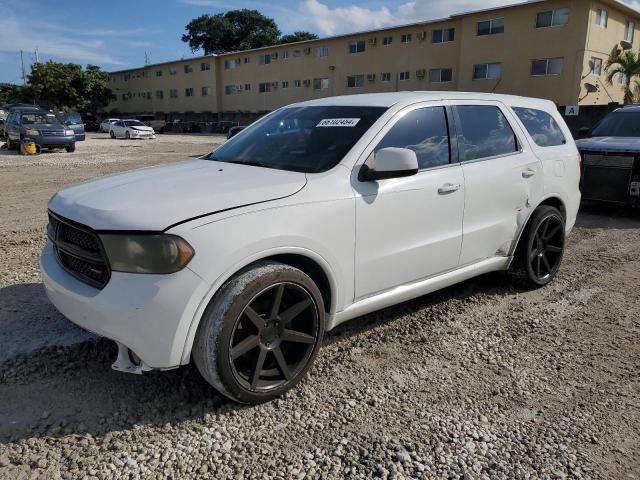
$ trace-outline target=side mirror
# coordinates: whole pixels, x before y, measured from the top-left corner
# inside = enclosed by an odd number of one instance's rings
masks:
[[[586,138],[590,136],[590,133],[591,129],[587,127],[583,127],[578,130],[578,134],[579,138]]]
[[[416,154],[412,149],[389,147],[380,150],[375,154],[373,168],[366,164],[363,165],[360,171],[360,180],[367,181],[378,180],[411,176],[417,174],[419,170],[418,160]]]

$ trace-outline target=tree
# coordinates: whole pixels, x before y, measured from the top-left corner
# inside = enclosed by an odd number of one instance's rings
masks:
[[[303,41],[310,40],[319,39],[318,35],[310,32],[302,31],[296,31],[296,32],[282,36],[279,41],[280,44],[285,44]]]
[[[28,103],[32,102],[32,98],[29,87],[8,83],[0,83],[0,106],[9,103]]]
[[[639,85],[637,81],[634,89],[631,86],[632,80],[640,75],[640,56],[633,51],[629,50],[623,52],[615,46],[605,65],[605,69],[607,73],[606,80],[609,85],[613,84],[613,79],[618,75],[622,75],[624,80],[624,104],[634,103],[634,90],[638,93]]]
[[[220,54],[233,51],[238,51],[263,47],[277,44],[280,37],[280,32],[274,20],[263,15],[257,10],[242,9],[229,11],[223,14],[203,15],[191,21],[185,28],[187,33],[182,36],[182,41],[187,42],[193,52],[202,49],[205,54]]]
[[[64,64],[50,61],[46,63],[36,63],[32,65],[28,81],[34,102],[54,110],[78,111],[83,112],[96,112],[105,108],[114,96],[108,85],[109,78],[106,72],[101,71],[100,67],[90,65],[84,70],[80,65],[68,63]]]

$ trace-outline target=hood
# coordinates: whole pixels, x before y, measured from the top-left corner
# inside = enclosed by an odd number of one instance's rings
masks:
[[[140,131],[153,131],[153,128],[149,126],[132,126],[128,128],[130,128]]]
[[[580,151],[622,152],[640,152],[640,138],[636,137],[593,137],[591,138],[581,139],[576,141],[576,145]]]
[[[161,231],[177,223],[221,211],[283,198],[295,194],[306,185],[306,175],[302,173],[204,160],[191,160],[170,165],[147,168],[97,179],[64,189],[55,194],[49,202],[49,209],[57,214],[97,230],[124,230]]]
[[[25,130],[29,129],[34,130],[45,130],[60,131],[65,130],[69,128],[57,123],[51,124],[23,124],[22,126]]]

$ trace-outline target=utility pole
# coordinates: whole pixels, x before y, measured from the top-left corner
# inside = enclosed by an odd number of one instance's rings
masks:
[[[36,64],[39,63],[39,52],[37,47],[35,50],[35,62]]]
[[[23,52],[24,51],[20,50],[21,66],[21,76],[23,81],[23,85],[26,85],[26,75],[24,63]]]

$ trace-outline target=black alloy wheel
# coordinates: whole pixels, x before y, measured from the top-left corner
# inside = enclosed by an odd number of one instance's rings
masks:
[[[235,378],[244,388],[252,392],[267,392],[281,386],[297,376],[306,365],[313,352],[318,336],[318,314],[311,294],[300,285],[284,282],[272,285],[256,296],[245,308],[237,320],[230,339],[229,358],[230,365]]]

